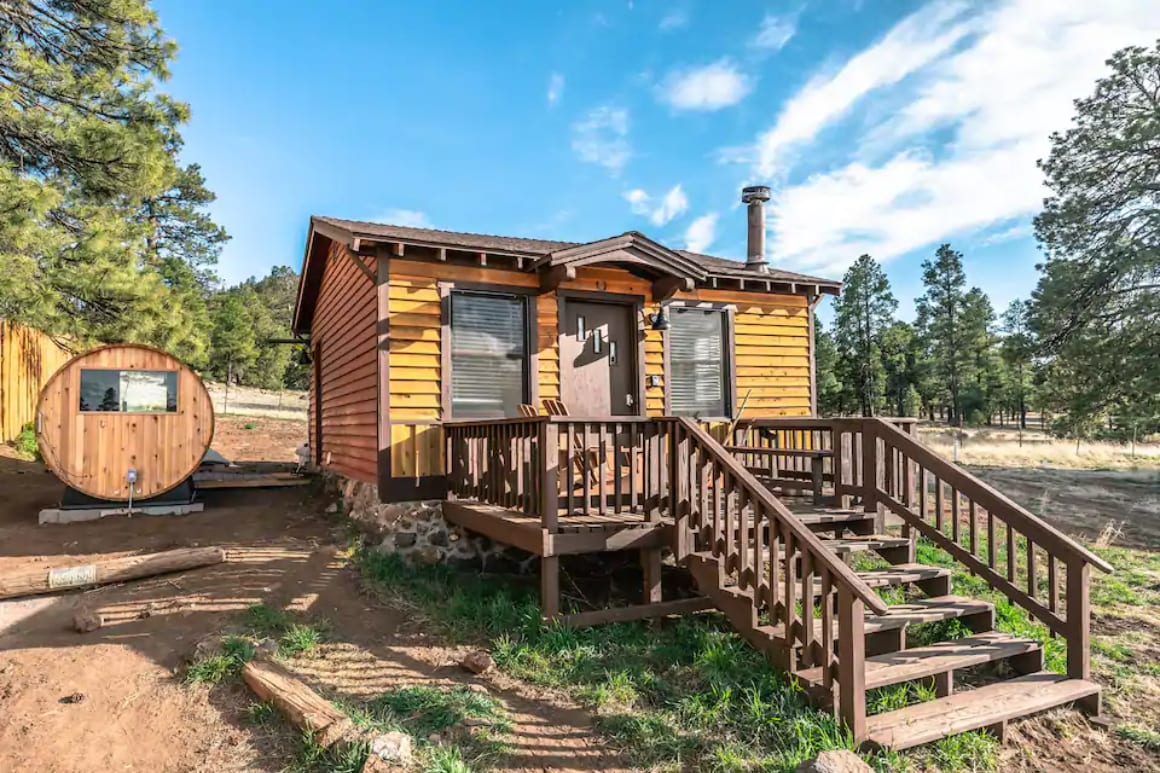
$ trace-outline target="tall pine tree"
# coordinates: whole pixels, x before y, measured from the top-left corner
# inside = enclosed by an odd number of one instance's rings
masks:
[[[964,328],[965,286],[966,282],[962,262],[962,255],[946,244],[939,247],[933,260],[924,261],[922,265],[925,293],[916,300],[918,315],[917,326],[929,356],[932,377],[950,423],[957,424],[962,418],[963,381],[972,364],[972,351],[966,347],[966,336]]]
[[[840,371],[847,377],[846,386],[862,414],[868,417],[880,413],[883,403],[885,379],[882,362],[882,338],[892,319],[897,303],[891,291],[888,279],[878,263],[865,253],[857,259],[845,275],[842,293],[835,303],[835,341],[840,363]]]

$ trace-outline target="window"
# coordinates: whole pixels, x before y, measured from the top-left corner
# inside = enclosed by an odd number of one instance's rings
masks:
[[[668,388],[671,413],[675,415],[710,417],[730,416],[730,407],[727,395],[727,371],[725,361],[725,333],[727,314],[719,310],[674,307],[668,334],[669,360]]]
[[[454,291],[450,295],[451,359],[451,412],[453,418],[493,418],[518,415],[518,404],[528,402],[528,360],[526,299],[521,296],[508,296],[476,292]]]
[[[80,411],[85,412],[151,412],[160,413],[177,411],[177,372],[103,369],[82,369],[80,375]]]

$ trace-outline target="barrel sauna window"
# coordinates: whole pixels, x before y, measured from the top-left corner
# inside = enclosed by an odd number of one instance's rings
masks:
[[[170,413],[176,412],[178,403],[177,386],[178,371],[96,369],[80,369],[80,411],[85,412]]]

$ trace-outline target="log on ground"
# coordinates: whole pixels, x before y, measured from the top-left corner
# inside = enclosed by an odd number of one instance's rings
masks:
[[[226,560],[226,553],[220,546],[178,549],[155,553],[98,560],[85,564],[59,567],[51,569],[0,575],[0,599],[56,592],[98,585],[114,583],[221,563]]]
[[[289,721],[298,728],[311,734],[315,743],[324,748],[329,748],[336,743],[355,735],[355,728],[352,721],[340,710],[280,665],[269,661],[257,660],[246,664],[242,671],[243,679],[259,699],[272,704]]]

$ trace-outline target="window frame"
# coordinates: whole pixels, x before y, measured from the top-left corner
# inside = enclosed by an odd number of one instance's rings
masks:
[[[180,397],[181,393],[180,382],[180,370],[169,368],[149,368],[91,367],[80,367],[77,372],[77,398],[76,405],[78,415],[112,415],[175,416],[181,413]],[[173,388],[174,406],[173,410],[166,409],[157,411],[151,410],[124,410],[118,409],[113,411],[96,409],[88,410],[81,407],[82,381],[85,373],[94,371],[113,372],[118,373],[118,406],[123,402],[121,393],[120,374],[128,372],[173,374]],[[167,405],[169,395],[167,390]]]
[[[497,284],[446,280],[437,283],[440,299],[441,336],[440,341],[440,421],[465,420],[489,421],[504,418],[515,418],[513,416],[482,418],[476,417],[457,417],[453,415],[453,382],[451,311],[452,297],[456,292],[519,299],[524,305],[524,394],[531,405],[538,405],[538,336],[535,298],[539,292],[533,288]]]
[[[662,304],[671,321],[676,319],[678,309],[693,309],[718,313],[723,315],[722,324],[723,381],[725,406],[725,415],[717,416],[701,416],[689,417],[704,421],[732,421],[737,405],[737,399],[735,337],[735,304],[674,300]],[[673,370],[671,360],[671,336],[669,330],[663,330],[662,335],[664,395],[664,412],[666,416],[674,415],[672,405],[672,384]]]

